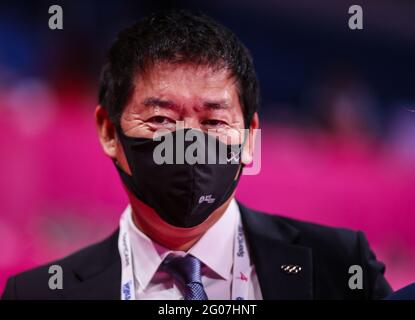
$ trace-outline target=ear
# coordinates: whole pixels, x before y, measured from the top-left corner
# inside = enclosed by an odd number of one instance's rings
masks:
[[[258,114],[256,113],[255,112],[251,121],[247,138],[242,154],[242,163],[246,165],[250,164],[253,160],[254,151],[257,129],[259,129],[259,121]]]
[[[98,135],[99,137],[100,143],[105,154],[111,158],[116,158],[118,152],[117,147],[118,149],[118,142],[116,137],[115,128],[109,117],[107,112],[102,106],[98,105],[95,111],[95,117],[97,128]]]

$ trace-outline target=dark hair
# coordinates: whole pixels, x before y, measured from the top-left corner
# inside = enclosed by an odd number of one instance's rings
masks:
[[[209,17],[199,12],[184,10],[170,10],[153,14],[139,21],[130,27],[120,32],[117,38],[108,52],[107,61],[102,70],[99,92],[99,104],[108,111],[111,120],[118,126],[123,109],[130,98],[134,88],[134,80],[137,75],[145,71],[157,62],[180,63],[192,63],[196,65],[207,65],[215,69],[220,69],[224,68],[230,71],[230,75],[235,78],[240,101],[243,111],[245,126],[249,126],[253,116],[259,106],[259,85],[255,72],[251,55],[248,50],[239,40],[234,33]]]

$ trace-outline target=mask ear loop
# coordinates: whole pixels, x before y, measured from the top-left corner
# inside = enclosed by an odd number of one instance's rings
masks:
[[[124,149],[125,147],[124,143],[122,143],[123,138],[124,139],[128,140],[129,139],[133,139],[133,138],[126,135],[123,131],[119,122],[113,122],[118,141],[123,149],[124,155],[125,153]],[[117,160],[118,159],[112,159],[115,166],[121,171],[127,175],[130,176],[130,175],[125,172],[122,168]]]
[[[120,136],[123,135],[122,129],[120,123],[115,121],[111,121],[113,122],[114,129],[115,127],[116,138],[121,146],[122,146],[124,153],[124,147],[122,143],[121,142]],[[124,171],[119,164],[116,158],[115,158],[113,159],[112,159],[115,166],[121,170]]]
[[[242,144],[241,145],[241,167],[240,171],[241,173],[243,169],[246,165],[242,162],[242,153],[244,148],[246,144],[248,139],[247,139],[249,135],[249,129],[244,129],[244,139]]]

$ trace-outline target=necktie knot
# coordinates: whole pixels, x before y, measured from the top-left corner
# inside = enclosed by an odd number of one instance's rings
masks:
[[[204,290],[201,278],[201,262],[195,256],[187,255],[184,257],[167,258],[163,263],[162,268],[174,277],[178,281],[180,282],[184,289],[184,295],[186,300],[207,300],[207,296]]]

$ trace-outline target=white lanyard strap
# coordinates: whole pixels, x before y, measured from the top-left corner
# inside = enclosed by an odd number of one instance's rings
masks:
[[[238,213],[238,219],[237,228],[235,233],[234,248],[233,270],[232,291],[232,300],[247,300],[248,298],[249,287],[251,272],[249,253],[247,249],[246,241],[241,220]]]
[[[122,214],[120,221],[120,227],[119,234],[118,245],[121,261],[122,272],[121,277],[121,300],[136,300],[135,291],[135,284],[133,272],[133,264],[131,247],[129,234],[128,233],[128,216],[127,211]]]

